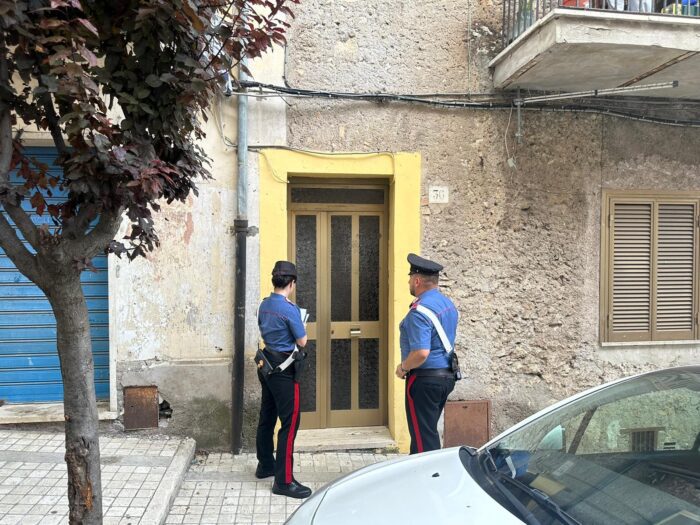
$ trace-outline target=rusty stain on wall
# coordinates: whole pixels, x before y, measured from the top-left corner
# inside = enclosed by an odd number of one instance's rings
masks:
[[[194,230],[194,225],[191,212],[187,212],[185,222],[184,241],[186,245],[188,245],[191,237]]]

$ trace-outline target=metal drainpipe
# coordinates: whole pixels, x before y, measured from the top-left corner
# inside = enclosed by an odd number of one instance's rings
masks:
[[[242,447],[243,415],[244,407],[244,367],[246,316],[246,246],[248,226],[247,211],[247,175],[248,133],[247,118],[248,100],[247,96],[238,96],[237,132],[237,165],[238,169],[237,192],[237,215],[234,222],[235,236],[235,287],[234,320],[234,343],[232,367],[232,403],[231,426],[231,449],[233,454],[240,454]],[[245,81],[246,77],[243,67],[239,67],[239,79]],[[247,61],[245,57],[241,60],[241,66],[247,66]]]

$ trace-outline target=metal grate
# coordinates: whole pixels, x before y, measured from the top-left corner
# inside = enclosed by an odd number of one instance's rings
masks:
[[[639,430],[635,431],[630,431],[631,452],[648,452],[656,450],[657,438],[657,431],[653,430]]]

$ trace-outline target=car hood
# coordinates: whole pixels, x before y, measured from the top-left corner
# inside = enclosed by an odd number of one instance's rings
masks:
[[[328,487],[316,511],[312,523],[316,525],[328,525],[388,523],[481,524],[498,525],[521,524],[519,520],[488,495],[470,476],[459,459],[459,447],[456,447],[375,464],[339,480]]]

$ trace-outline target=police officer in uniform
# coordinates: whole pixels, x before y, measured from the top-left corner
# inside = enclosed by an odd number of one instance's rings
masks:
[[[454,373],[450,366],[450,358],[432,321],[424,314],[419,311],[418,305],[425,307],[434,313],[442,326],[453,349],[458,319],[458,312],[453,302],[439,291],[439,272],[444,268],[440,265],[414,254],[408,254],[408,261],[410,265],[409,280],[409,291],[416,298],[411,305],[408,313],[400,324],[400,343],[402,359],[396,370],[397,377],[406,379],[405,394],[405,407],[411,440],[410,453],[413,454],[441,448],[437,424],[447,399],[455,385]]]
[[[300,400],[299,385],[294,376],[294,366],[290,366],[284,370],[264,375],[259,368],[258,375],[262,390],[261,405],[256,440],[258,464],[255,474],[258,479],[274,476],[273,493],[296,498],[305,498],[311,495],[311,489],[297,482],[293,476],[293,460],[294,442],[300,421]],[[271,367],[275,368],[284,363],[295,349],[306,345],[307,337],[299,307],[288,299],[295,289],[297,274],[295,265],[287,261],[277,261],[272,272],[273,293],[261,302],[258,312],[258,322],[261,336],[265,344],[264,355]],[[282,426],[278,432],[276,456],[273,456],[273,434],[278,416]]]

